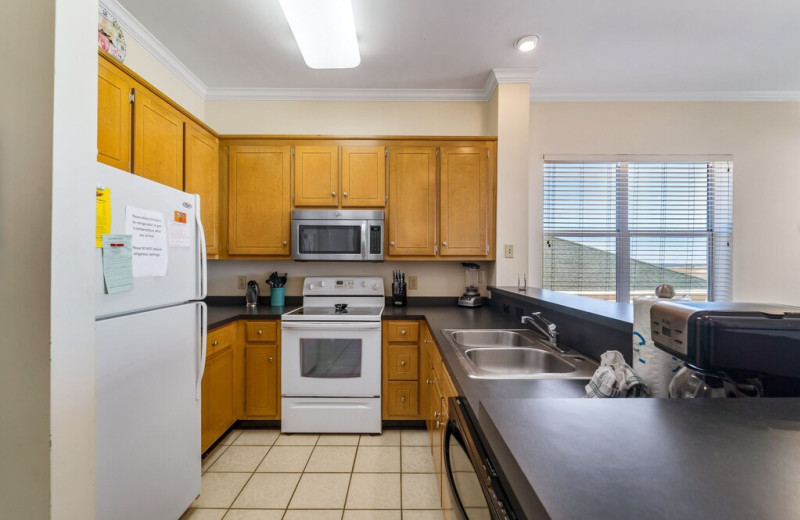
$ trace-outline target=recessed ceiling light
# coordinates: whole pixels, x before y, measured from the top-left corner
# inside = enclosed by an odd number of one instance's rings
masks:
[[[529,52],[535,49],[539,42],[540,38],[536,35],[527,35],[519,38],[515,41],[514,46],[518,51],[523,52]]]
[[[360,65],[360,59],[351,0],[280,0],[280,4],[299,47],[305,63],[311,68],[322,69],[352,68]]]

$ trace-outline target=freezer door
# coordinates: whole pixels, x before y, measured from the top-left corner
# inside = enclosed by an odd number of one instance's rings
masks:
[[[97,373],[97,516],[98,520],[157,519],[178,519],[201,492],[200,404],[196,391],[201,372],[205,322],[205,305],[198,302],[96,321]]]
[[[205,241],[199,217],[199,196],[185,193],[138,176],[98,163],[97,186],[110,188],[111,214],[111,232],[125,234],[126,206],[157,211],[163,214],[166,237],[169,236],[169,222],[175,220],[175,211],[185,214],[190,234],[189,247],[167,246],[167,274],[162,277],[135,277],[132,290],[115,294],[105,294],[101,248],[96,249],[95,289],[96,317],[105,317],[180,303],[205,297],[206,273]]]

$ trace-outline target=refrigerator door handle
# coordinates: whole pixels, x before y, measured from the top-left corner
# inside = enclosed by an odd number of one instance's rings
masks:
[[[206,242],[204,228],[201,219],[200,205],[201,203],[199,195],[195,195],[195,215],[199,240],[199,249],[200,249],[198,257],[199,265],[197,271],[198,277],[198,285],[199,293],[197,299],[204,300],[207,295],[207,263]]]
[[[197,308],[200,314],[200,343],[198,351],[199,355],[197,371],[196,392],[196,401],[200,401],[201,397],[201,385],[205,367],[205,362],[207,351],[207,305],[203,302],[196,302],[198,306]]]

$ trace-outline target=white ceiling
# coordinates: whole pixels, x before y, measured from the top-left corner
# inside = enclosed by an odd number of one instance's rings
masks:
[[[314,70],[305,66],[277,0],[119,0],[120,4],[196,76],[210,97],[233,97],[248,92],[250,96],[278,97],[303,88],[323,99],[328,89],[356,89],[367,98],[373,88],[387,92],[440,90],[455,99],[484,94],[492,69],[514,69],[531,76],[532,99],[800,99],[800,0],[352,0],[362,59],[360,67],[344,70]],[[531,54],[518,53],[511,45],[518,36],[533,33],[541,36],[540,46]],[[101,1],[116,13],[114,0]]]

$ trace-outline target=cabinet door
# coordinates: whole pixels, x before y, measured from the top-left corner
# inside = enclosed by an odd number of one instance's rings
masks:
[[[205,233],[207,254],[219,254],[219,153],[218,139],[199,126],[191,122],[186,122],[184,134],[185,172],[185,191],[189,193],[195,193],[200,195],[201,219]]]
[[[209,447],[235,421],[234,398],[234,350],[232,344],[219,351],[207,361],[201,387],[201,442],[203,451]]]
[[[342,207],[385,207],[386,201],[386,182],[385,151],[383,147],[342,147],[342,172],[341,186],[342,194],[341,203]]]
[[[339,173],[338,166],[338,146],[296,146],[295,153],[294,206],[299,207],[305,206],[316,207],[337,207],[339,203],[338,182]]]
[[[289,255],[290,224],[290,148],[286,146],[231,146],[229,153],[229,205],[228,252],[232,254]]]
[[[435,256],[436,182],[436,149],[432,147],[397,147],[390,149],[389,184],[389,242],[388,255],[393,256]]]
[[[277,416],[278,410],[278,369],[279,363],[276,345],[245,345],[245,414],[249,416]]]
[[[97,134],[98,161],[126,171],[131,171],[131,145],[132,111],[130,96],[133,87],[131,79],[123,72],[109,64],[102,58],[98,58],[98,113]]]
[[[180,112],[145,88],[139,86],[135,88],[134,111],[134,150],[133,173],[183,191],[183,154],[184,142],[183,135],[184,117]]]
[[[444,256],[487,256],[489,252],[487,232],[489,227],[488,194],[488,149],[484,147],[441,147],[441,170],[439,196],[440,200],[440,243],[439,255]]]

